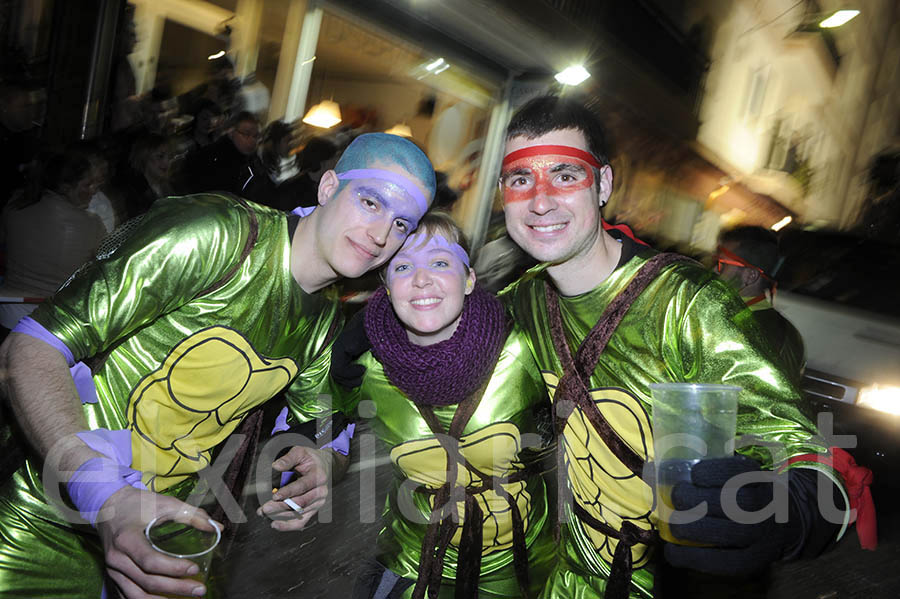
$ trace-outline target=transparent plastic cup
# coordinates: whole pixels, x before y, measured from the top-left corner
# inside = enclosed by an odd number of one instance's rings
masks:
[[[210,565],[216,548],[221,540],[221,529],[213,520],[207,519],[214,531],[204,531],[185,523],[175,521],[172,516],[158,516],[149,522],[145,530],[145,536],[154,549],[166,555],[177,558],[188,559],[196,563],[199,569],[198,573],[185,578],[205,584],[209,574]]]
[[[672,523],[686,523],[695,520],[697,516],[693,511],[675,511],[671,502],[672,487],[679,482],[690,480],[691,467],[701,459],[733,456],[736,430],[736,416],[740,387],[716,384],[664,383],[651,385],[654,460],[656,467],[656,490],[658,526],[661,538],[666,541],[683,544],[691,544],[674,538],[668,525]]]

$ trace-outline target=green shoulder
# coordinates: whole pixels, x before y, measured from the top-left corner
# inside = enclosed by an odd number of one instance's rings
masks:
[[[546,280],[546,272],[547,264],[543,263],[535,266],[526,271],[521,277],[496,294],[498,298],[515,320],[522,308],[531,305],[534,297],[543,297]]]

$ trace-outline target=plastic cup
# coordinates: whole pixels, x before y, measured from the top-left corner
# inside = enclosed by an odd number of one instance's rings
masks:
[[[693,510],[675,511],[671,502],[671,492],[674,485],[683,481],[690,481],[691,467],[701,459],[732,456],[734,451],[738,397],[740,387],[716,384],[664,383],[660,384],[651,384],[654,461],[656,465],[656,490],[658,527],[661,538],[666,541],[684,544],[690,544],[676,539],[671,533],[669,524],[693,522],[698,516]]]
[[[154,549],[166,555],[177,558],[188,559],[196,563],[199,569],[198,573],[185,578],[205,584],[208,577],[210,566],[215,550],[221,539],[221,529],[213,520],[207,519],[215,531],[206,531],[198,529],[188,524],[173,520],[171,516],[158,516],[149,522],[145,530],[145,535],[148,541]]]

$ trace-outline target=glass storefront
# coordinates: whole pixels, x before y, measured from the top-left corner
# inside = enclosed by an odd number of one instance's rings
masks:
[[[198,11],[196,3],[175,0],[154,4],[152,12],[137,10],[137,18],[164,18],[158,48],[144,49],[144,55],[160,57],[150,87],[164,83],[176,96],[196,87],[208,73],[207,60],[226,47],[238,80],[264,88],[268,103],[260,114],[266,124],[281,119],[293,126],[298,150],[314,137],[323,137],[343,147],[356,134],[369,131],[388,131],[410,137],[426,151],[443,181],[441,200],[468,229],[482,202],[490,202],[489,186],[477,184],[487,133],[505,83],[458,63],[451,54],[432,49],[388,31],[342,7],[326,4],[322,7],[303,0],[250,0],[206,3],[206,12]],[[340,122],[327,128],[303,123],[303,116],[322,101],[334,102],[340,113]],[[138,32],[152,29],[146,23],[137,22]],[[131,0],[137,6],[148,6],[147,0]]]
[[[492,106],[498,96],[498,85],[480,78],[455,64],[452,57],[433,53],[382,32],[357,20],[326,11],[322,18],[306,104],[307,110],[323,100],[331,100],[339,105],[343,121],[336,127],[367,131],[391,131],[411,138],[424,149],[431,159],[440,178],[446,177],[446,187],[466,201],[474,190]],[[307,127],[306,134],[328,134],[319,128]]]

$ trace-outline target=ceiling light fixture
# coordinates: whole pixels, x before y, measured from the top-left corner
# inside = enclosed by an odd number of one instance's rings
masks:
[[[224,50],[220,50],[220,51],[210,55],[206,58],[209,60],[215,60],[224,56],[225,56],[226,52]]]
[[[857,16],[861,12],[858,10],[838,10],[830,16],[819,23],[819,27],[826,28],[835,28],[843,25]]]
[[[425,69],[430,72],[434,71],[440,67],[445,64],[445,60],[441,57],[440,57],[425,66]]]
[[[771,230],[775,231],[779,231],[786,226],[792,222],[792,216],[788,215],[771,226]]]
[[[302,122],[321,128],[329,128],[341,122],[342,119],[339,104],[331,100],[324,100],[311,108],[306,114],[302,120]]]

